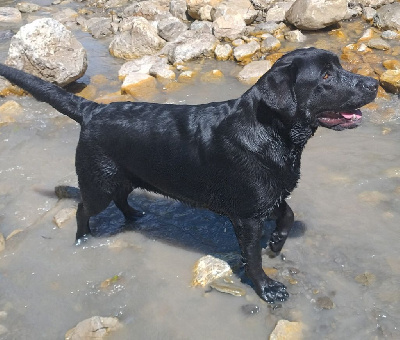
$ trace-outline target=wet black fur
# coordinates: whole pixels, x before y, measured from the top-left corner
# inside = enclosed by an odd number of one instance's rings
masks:
[[[39,100],[44,101],[81,124],[81,132],[76,153],[76,167],[82,199],[77,212],[77,240],[90,233],[88,218],[102,212],[113,200],[128,220],[143,215],[128,205],[127,198],[130,192],[137,187],[163,194],[194,206],[207,208],[230,218],[241,248],[247,274],[260,297],[269,302],[286,299],[288,294],[284,285],[271,279],[263,273],[260,246],[261,231],[264,219],[275,216],[277,225],[268,245],[274,252],[280,251],[293,224],[293,212],[284,200],[295,187],[300,177],[300,159],[303,148],[318,126],[318,116],[324,111],[345,111],[360,107],[374,100],[377,90],[377,80],[343,71],[336,56],[328,51],[311,48],[293,51],[283,57],[252,87],[238,99],[199,105],[173,105],[138,102],[113,103],[106,105],[98,104],[73,95],[54,85],[20,71],[1,65],[0,74],[31,93]]]

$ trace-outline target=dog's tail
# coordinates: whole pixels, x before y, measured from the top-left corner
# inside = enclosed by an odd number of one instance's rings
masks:
[[[46,102],[60,112],[66,115],[80,124],[83,122],[85,109],[88,106],[96,105],[96,103],[87,100],[70,93],[58,86],[49,82],[43,80],[35,76],[0,63],[0,76],[2,76],[14,84],[20,87],[33,95],[37,100]]]

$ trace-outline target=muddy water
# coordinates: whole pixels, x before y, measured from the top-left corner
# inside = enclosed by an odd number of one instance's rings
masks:
[[[336,132],[320,128],[307,145],[302,161],[302,179],[289,200],[298,222],[280,257],[272,259],[264,257],[264,266],[278,268],[277,278],[286,284],[291,295],[288,301],[273,308],[259,299],[251,288],[235,277],[235,283],[248,293],[243,297],[236,297],[207,289],[190,287],[192,265],[204,254],[237,254],[239,250],[229,220],[209,212],[187,207],[177,202],[143,192],[134,192],[130,199],[132,205],[146,212],[146,216],[137,224],[125,225],[121,215],[113,205],[93,220],[94,237],[79,247],[74,245],[76,222],[72,219],[59,228],[54,225],[53,218],[60,209],[76,206],[75,200],[58,200],[54,194],[54,186],[61,184],[76,185],[74,170],[74,154],[80,127],[45,104],[37,102],[30,97],[14,98],[24,108],[14,123],[0,127],[0,230],[6,236],[17,230],[23,230],[6,241],[6,249],[0,255],[0,310],[8,313],[0,321],[8,330],[0,339],[62,339],[66,331],[82,320],[95,315],[119,317],[124,325],[123,329],[109,335],[113,339],[266,339],[279,318],[302,322],[307,326],[306,339],[400,339],[400,227],[400,114],[397,97],[393,96],[389,100],[377,99],[378,109],[364,111],[364,124],[356,130]],[[175,103],[198,103],[238,97],[247,87],[236,81],[234,75],[241,68],[233,63],[208,61],[190,66],[205,71],[220,68],[226,76],[221,84],[205,84],[198,81],[175,93],[161,94],[153,101]],[[75,32],[89,52],[89,69],[82,81],[87,83],[90,77],[101,73],[107,76],[111,84],[104,90],[114,91],[117,71],[122,61],[109,57],[106,43],[94,40],[87,34]],[[332,37],[326,33],[309,35],[308,45],[323,45],[338,53],[340,45],[330,43]],[[257,305],[260,313],[251,315],[243,313],[242,306],[249,304]],[[101,282],[117,275],[121,278],[106,288],[101,288]],[[5,59],[8,46],[6,41],[0,47],[1,61]],[[273,223],[266,223],[265,240],[273,228]],[[0,106],[6,99],[0,97]]]

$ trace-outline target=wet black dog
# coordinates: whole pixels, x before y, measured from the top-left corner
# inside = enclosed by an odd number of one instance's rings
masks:
[[[0,74],[32,94],[39,100],[47,102],[59,111],[81,124],[81,132],[76,154],[76,167],[82,199],[77,212],[77,240],[90,233],[89,218],[101,212],[113,201],[127,219],[134,219],[143,215],[128,205],[127,198],[131,191],[138,187],[166,195],[197,207],[204,207],[230,218],[240,245],[247,275],[252,281],[258,295],[267,302],[282,301],[288,297],[285,286],[269,278],[263,271],[260,245],[261,231],[265,219],[272,216],[276,217],[276,228],[269,243],[270,250],[277,252],[281,251],[294,220],[292,211],[285,200],[299,181],[301,153],[306,143],[319,126],[339,130],[357,127],[362,118],[358,108],[374,100],[379,83],[371,78],[349,73],[342,68],[337,57],[328,51],[311,48],[293,51],[284,56],[252,87],[238,99],[200,105],[175,105],[125,102],[106,105],[98,104],[73,95],[54,85],[20,71],[1,65]]]

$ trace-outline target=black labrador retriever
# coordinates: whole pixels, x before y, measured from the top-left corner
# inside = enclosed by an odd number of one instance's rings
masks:
[[[173,105],[138,102],[99,104],[80,98],[36,77],[6,66],[0,65],[0,75],[33,94],[39,100],[47,102],[60,112],[80,123],[81,131],[76,153],[76,167],[82,199],[77,211],[77,240],[90,233],[89,218],[101,212],[113,201],[127,219],[136,219],[144,214],[128,206],[127,197],[137,187],[162,194],[198,207],[206,208],[230,218],[240,246],[247,276],[250,278],[258,295],[268,303],[287,300],[288,294],[284,285],[268,277],[263,271],[260,241],[264,219],[274,216],[277,226],[268,244],[272,252],[280,252],[294,221],[293,212],[285,200],[296,186],[300,176],[300,160],[303,148],[319,126],[339,130],[355,128],[361,121],[360,107],[374,100],[379,84],[375,79],[344,71],[334,53],[323,50],[311,48],[296,50],[285,55],[252,87],[238,99],[199,105]]]

